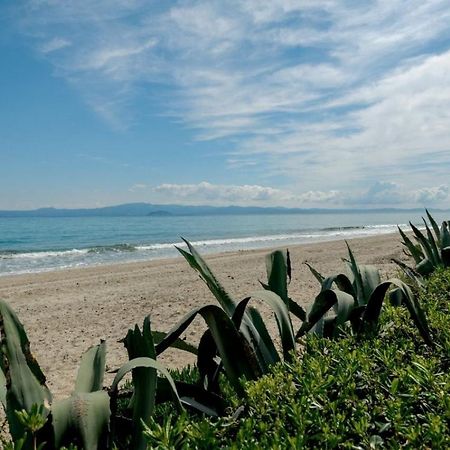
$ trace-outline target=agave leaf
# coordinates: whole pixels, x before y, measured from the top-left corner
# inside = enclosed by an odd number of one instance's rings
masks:
[[[79,437],[85,450],[107,449],[107,438],[109,429],[110,409],[110,400],[106,391],[97,391],[88,393],[82,392],[75,392],[68,398],[64,400],[56,402],[52,407],[52,420],[55,436],[55,447],[59,448],[64,445],[70,445],[75,437]]]
[[[174,381],[169,373],[162,364],[152,358],[144,357],[139,357],[131,360],[124,364],[117,372],[110,389],[110,395],[112,399],[117,398],[118,388],[119,384],[127,373],[138,368],[150,368],[155,369],[163,375],[168,381],[174,403],[180,411],[183,409],[181,403]]]
[[[347,293],[339,290],[336,293],[337,300],[333,307],[336,314],[336,318],[335,322],[336,328],[335,334],[343,324],[349,320],[350,316],[356,305],[354,297]]]
[[[338,274],[328,277],[323,280],[321,290],[325,290],[332,289],[335,283],[338,289],[356,298],[356,294],[353,287],[352,283],[347,275],[343,274]]]
[[[323,317],[323,334],[322,336],[326,338],[330,338],[330,339],[336,336],[339,329],[336,325],[336,319],[337,319],[336,315],[331,315],[329,316]]]
[[[254,349],[259,363],[263,373],[267,372],[270,366],[280,361],[281,360],[271,337],[259,312],[256,308],[250,307],[246,309],[246,314],[254,327],[241,330],[247,336],[251,343]],[[247,335],[245,333],[247,330]]]
[[[409,278],[414,285],[419,287],[423,287],[421,276],[416,270],[410,267],[401,261],[398,260],[394,258],[391,260],[400,267],[407,278]]]
[[[442,261],[441,262],[441,257],[440,250],[439,250],[434,237],[428,225],[425,220],[426,219],[423,219],[425,226],[427,234],[427,238],[433,255],[434,260],[436,265],[441,265]]]
[[[444,267],[449,267],[450,265],[450,247],[446,247],[441,250],[441,256],[443,263]]]
[[[336,316],[337,315],[333,314],[329,316],[322,316],[311,329],[309,332],[318,336],[326,338],[334,338],[336,331]]]
[[[30,351],[30,345],[23,326],[12,309],[6,302],[0,300],[0,368],[6,381],[6,413],[11,435],[14,441],[22,438],[26,431],[14,412],[23,410],[30,412],[34,405],[45,405],[45,414],[48,414],[48,410],[52,397],[45,383],[45,377]],[[3,393],[4,397],[4,388],[2,388]]]
[[[372,293],[381,282],[380,274],[378,268],[370,265],[360,265],[359,268],[363,285],[364,299],[364,303],[362,303],[366,305],[369,300]]]
[[[84,353],[79,368],[74,391],[80,393],[87,393],[97,391],[102,389],[105,369],[106,344],[103,340],[99,345],[94,346]]]
[[[255,379],[259,373],[259,369],[254,352],[248,343],[238,331],[232,321],[222,309],[215,305],[208,305],[194,309],[189,313],[174,327],[167,334],[166,338],[156,346],[156,353],[159,354],[171,345],[172,341],[179,337],[192,322],[197,315],[201,315],[205,321],[213,337],[226,372],[230,382],[238,392],[243,393],[242,387],[240,382],[240,378]]]
[[[425,211],[434,231],[436,237],[436,241],[439,242],[441,238],[440,234],[440,230],[438,225],[427,209]]]
[[[412,318],[422,337],[427,344],[431,346],[434,346],[426,317],[426,316],[418,301],[416,296],[414,295],[409,286],[400,280],[396,279],[391,279],[390,282],[401,289],[403,293],[403,301],[409,311]]]
[[[424,251],[427,258],[433,266],[437,266],[437,262],[435,260],[431,246],[427,239],[420,230],[416,227],[410,222],[410,225],[416,237],[416,238],[421,245]]]
[[[206,390],[196,384],[193,384],[180,381],[175,381],[175,385],[181,401],[182,405],[188,407],[197,411],[215,417],[225,415],[227,405],[224,399],[215,393]],[[164,378],[159,377],[157,384],[157,404],[172,400],[171,388],[168,381]]]
[[[398,307],[402,305],[403,303],[403,291],[399,288],[395,288],[389,292],[389,299],[391,304]]]
[[[416,267],[416,271],[422,276],[426,276],[433,272],[433,271],[435,267],[434,266],[428,258],[424,258]]]
[[[441,227],[441,247],[444,248],[450,247],[450,241],[449,222],[447,221],[443,221]]]
[[[154,411],[156,390],[157,375],[156,368],[150,367],[137,367],[132,370],[133,392],[132,404],[133,414],[133,429],[131,445],[133,449],[140,450],[145,450],[147,447],[147,443],[142,433],[141,422],[142,420],[147,426]],[[130,329],[125,337],[124,342],[130,360],[141,357],[156,359],[156,355],[149,316],[144,319],[142,332],[136,324],[134,330]],[[113,413],[115,414],[115,404]]]
[[[325,279],[326,278],[322,275],[307,262],[303,263],[307,266],[313,275],[319,282],[321,286]]]
[[[391,281],[380,283],[372,293],[366,306],[365,312],[364,312],[361,325],[360,332],[373,332],[377,329],[382,306],[386,293],[391,285]]]
[[[233,315],[236,307],[236,303],[220,284],[206,263],[195,249],[189,242],[185,240],[187,247],[188,245],[189,252],[179,248],[178,249],[188,262],[200,275],[227,314],[230,319]],[[241,331],[247,341],[253,348],[253,352],[256,356],[259,364],[263,371],[267,370],[268,365],[272,364],[274,356],[267,340],[258,335],[258,331],[252,321],[247,312],[243,315],[243,323],[241,327]],[[162,348],[157,345],[157,353],[159,353],[158,348]]]
[[[306,311],[297,303],[289,297],[287,297],[285,301],[285,303],[291,313],[296,317],[302,321],[305,320],[306,316]],[[266,284],[261,281],[260,282],[261,286],[267,291],[271,291],[276,293],[274,294],[278,294],[275,290],[270,287],[270,285]],[[286,294],[287,296],[287,292],[286,290]]]
[[[325,315],[322,315],[316,322],[308,331],[308,332],[316,335],[322,337],[324,337],[324,329]],[[296,338],[301,337],[299,336],[301,335],[297,334]]]
[[[267,288],[276,294],[287,304],[288,302],[288,286],[290,279],[290,274],[291,270],[290,265],[290,260],[288,251],[275,250],[266,256],[266,266],[268,283]]]
[[[402,228],[398,227],[399,232],[401,235],[403,239],[403,245],[406,246],[414,260],[416,264],[420,263],[424,258],[425,256],[422,250],[415,245],[401,229]]]
[[[209,329],[204,332],[200,340],[198,356],[197,361],[197,365],[200,376],[200,382],[208,391],[219,392],[218,378],[219,365],[215,360],[217,353],[217,347]]]
[[[316,297],[312,305],[310,310],[306,321],[302,325],[296,335],[296,339],[302,336],[311,330],[320,319],[324,317],[326,313],[330,310],[337,301],[337,295],[335,291],[328,289],[330,290],[321,291]]]
[[[245,312],[248,304],[251,298],[252,297],[247,297],[245,298],[239,302],[236,308],[232,317],[232,320],[235,326],[238,330],[240,329]]]
[[[172,343],[171,347],[174,348],[196,355],[198,354],[198,348],[195,346],[187,342],[182,339],[178,338]],[[159,331],[152,331],[153,340],[156,346],[159,343],[166,337],[167,333]]]
[[[252,294],[251,297],[263,301],[271,307],[275,315],[281,341],[283,351],[284,359],[288,361],[292,358],[291,352],[295,349],[295,339],[294,332],[290,318],[289,311],[281,298],[273,292],[269,291],[257,291]]]
[[[449,267],[450,265],[450,241],[449,222],[445,221],[442,223],[441,230],[441,238],[440,242],[441,250],[441,256],[443,263],[445,267]]]
[[[367,300],[365,296],[365,292],[364,288],[363,281],[361,274],[355,259],[350,247],[347,241],[345,241],[348,250],[349,256],[349,266],[354,278],[354,282],[356,287],[355,292],[356,290],[356,297],[359,305],[363,305],[367,303]]]
[[[299,305],[293,300],[290,298],[288,298],[288,308],[290,312],[291,313],[295,316],[302,321],[306,320],[306,312],[304,308]]]
[[[3,372],[4,371],[0,369],[0,402],[5,410],[6,408],[6,397],[7,391],[6,382],[6,378]]]
[[[402,302],[406,305],[415,324],[426,343],[433,346],[432,340],[426,317],[416,298],[409,287],[403,281],[396,279],[392,279],[380,284],[373,293],[363,316],[363,322],[361,327],[361,331],[374,331],[378,325],[379,318],[383,301],[386,293],[390,286],[394,285],[402,291]]]
[[[348,319],[350,321],[352,328],[353,333],[357,333],[360,328],[360,327],[362,320],[362,315],[363,315],[366,308],[366,305],[361,306],[354,306],[350,312]]]
[[[183,255],[192,268],[198,272],[202,280],[206,283],[208,287],[224,310],[226,311],[229,317],[231,317],[234,311],[236,304],[232,297],[230,296],[216,278],[202,257],[192,245],[186,239],[182,238],[189,250],[189,252],[177,247],[178,251]]]

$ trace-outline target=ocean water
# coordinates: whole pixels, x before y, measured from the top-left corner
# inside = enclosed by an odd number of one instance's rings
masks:
[[[0,275],[39,272],[67,268],[167,258],[178,256],[175,245],[182,245],[181,235],[192,242],[201,253],[207,254],[228,251],[274,247],[287,247],[293,244],[341,239],[395,232],[397,224],[406,227],[409,220],[418,225],[421,219],[419,213],[391,211],[393,212],[318,213],[254,215],[225,215],[146,217],[126,217],[0,218]],[[449,218],[436,212],[435,218],[439,221]]]

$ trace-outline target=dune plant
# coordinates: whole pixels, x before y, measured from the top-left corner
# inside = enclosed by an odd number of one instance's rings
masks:
[[[217,279],[210,268],[201,256],[189,242],[185,241],[188,250],[177,248],[191,266],[200,276],[216,299],[219,305],[208,305],[195,309],[186,315],[162,340],[156,347],[158,354],[170,346],[186,329],[198,314],[204,318],[208,328],[201,338],[198,346],[197,363],[200,374],[200,382],[208,391],[219,392],[218,376],[223,370],[231,384],[237,392],[243,393],[241,379],[255,379],[268,371],[271,365],[281,360],[280,356],[261,315],[257,309],[249,304],[252,299],[258,299],[266,303],[273,310],[276,317],[282,343],[283,355],[287,357],[295,347],[295,336],[287,307],[283,301],[276,293],[263,290],[256,292],[240,301],[235,300],[225,289]]]
[[[410,226],[413,233],[413,239],[417,242],[415,243],[411,240],[399,226],[398,229],[403,240],[402,243],[405,248],[405,252],[408,256],[413,258],[415,263],[414,271],[421,276],[428,276],[438,268],[443,268],[450,267],[450,221],[443,221],[440,228],[427,209],[426,212],[430,224],[429,225],[424,217],[423,219],[425,230],[425,234],[418,228],[410,222]],[[403,265],[394,259],[401,266]]]
[[[198,314],[206,320],[208,328],[200,340],[197,357],[197,364],[200,374],[200,383],[209,391],[219,393],[218,377],[221,372],[225,372],[229,381],[238,393],[243,394],[241,379],[253,380],[268,372],[272,365],[283,360],[291,361],[296,347],[296,334],[292,325],[291,314],[302,320],[306,320],[306,313],[303,308],[291,299],[288,294],[288,287],[291,275],[289,252],[275,251],[266,257],[267,283],[261,283],[264,290],[257,291],[240,301],[235,300],[219,282],[208,265],[192,245],[186,239],[187,250],[180,248],[178,250],[206,284],[220,305],[208,305],[193,310],[168,333],[156,347],[157,354],[169,347],[186,329]],[[272,310],[276,320],[281,348],[281,354],[278,350],[276,343],[269,333],[262,316],[256,307],[249,303],[255,301],[262,302]],[[327,289],[319,294],[320,300],[331,305],[347,293]]]
[[[68,398],[53,402],[52,395],[46,384],[46,379],[37,362],[31,354],[29,341],[23,326],[12,309],[7,303],[0,301],[0,400],[4,408],[14,446],[23,450],[42,448],[51,450],[74,444],[88,450],[106,449],[111,447],[115,437],[110,419],[113,411],[113,425],[115,421],[116,405],[119,383],[128,372],[133,371],[133,401],[131,406],[133,421],[128,422],[134,449],[145,448],[140,436],[142,432],[141,421],[147,424],[152,413],[157,393],[155,378],[156,369],[165,377],[166,383],[162,385],[166,392],[168,387],[177,406],[182,409],[181,402],[175,384],[167,371],[154,358],[155,353],[151,338],[150,323],[147,318],[142,332],[137,327],[129,332],[124,341],[131,359],[119,369],[109,391],[102,388],[105,369],[106,346],[105,341],[90,348],[82,357],[73,392]]]
[[[388,292],[391,288],[395,288],[394,298],[400,298],[402,303],[407,307],[411,317],[423,338],[428,344],[432,345],[432,340],[425,315],[410,287],[401,280],[394,278],[382,282],[379,271],[376,267],[369,265],[359,265],[356,260],[350,248],[347,243],[349,258],[345,261],[349,269],[349,275],[341,273],[325,277],[307,263],[307,265],[316,279],[320,282],[322,291],[333,289],[337,292],[343,292],[348,295],[336,296],[336,301],[332,303],[333,299],[325,303],[319,298],[313,303],[307,318],[299,332],[299,336],[311,331],[326,337],[337,337],[344,331],[349,331],[356,335],[377,333],[379,326],[379,319],[383,303]],[[334,310],[329,313],[330,309]]]

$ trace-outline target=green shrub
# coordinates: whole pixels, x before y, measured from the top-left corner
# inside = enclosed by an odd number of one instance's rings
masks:
[[[436,346],[432,348],[424,344],[408,317],[408,310],[387,305],[381,316],[381,332],[373,339],[350,336],[334,341],[311,335],[305,336],[302,356],[290,363],[282,362],[274,366],[270,374],[256,381],[246,383],[246,403],[244,411],[240,417],[194,420],[185,415],[178,419],[163,420],[160,426],[164,433],[147,436],[148,442],[155,448],[216,448],[221,447],[245,449],[262,448],[411,448],[450,448],[450,332],[449,328],[450,270],[439,270],[431,277],[420,295],[420,300],[428,316],[431,327],[437,339]]]

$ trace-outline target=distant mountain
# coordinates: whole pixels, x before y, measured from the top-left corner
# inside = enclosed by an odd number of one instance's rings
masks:
[[[165,217],[174,215],[170,212],[162,210],[155,210],[157,211],[152,211],[147,214],[147,216],[156,217]]]
[[[384,208],[374,209],[329,209],[311,208],[307,209],[297,208],[273,207],[252,207],[230,206],[225,207],[203,206],[167,205],[158,205],[146,203],[132,203],[98,208],[71,209],[47,208],[43,208],[32,210],[0,210],[0,217],[110,217],[143,216],[155,217],[176,216],[213,215],[269,214],[305,214],[338,213],[389,212],[408,211],[415,212],[419,211],[423,212],[423,208],[407,209]],[[445,211],[436,209],[433,211]]]

